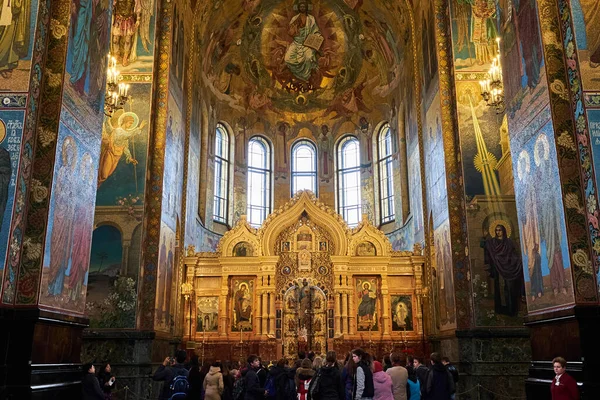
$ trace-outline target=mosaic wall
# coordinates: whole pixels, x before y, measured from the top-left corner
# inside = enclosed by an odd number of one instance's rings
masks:
[[[154,59],[154,48],[156,17],[156,5],[154,0],[142,0],[136,3],[119,0],[114,2],[112,24],[110,28],[110,55],[115,58],[122,82],[130,85],[128,93],[131,99],[123,110],[119,110],[111,117],[104,118],[103,125],[96,197],[95,226],[91,252],[87,307],[92,328],[134,328],[140,263],[142,232],[142,218],[147,169],[148,139],[151,121],[152,75]],[[138,12],[133,13],[133,6],[138,7]]]
[[[20,161],[21,140],[23,131],[24,110],[12,110],[0,109],[0,200],[0,256],[2,261],[0,264],[0,284],[2,284],[4,275],[4,267],[7,261],[7,252],[9,241],[11,218],[14,205],[14,198],[16,186],[16,179]],[[15,277],[8,276],[7,281],[14,281]]]

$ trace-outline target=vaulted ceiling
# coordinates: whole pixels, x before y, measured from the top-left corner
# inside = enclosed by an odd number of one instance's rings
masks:
[[[405,53],[410,46],[409,21],[403,1],[393,0],[286,0],[198,0],[196,14],[198,50],[197,81],[222,105],[235,114],[269,114],[278,119],[326,120],[376,112],[388,113],[391,100],[408,66]]]

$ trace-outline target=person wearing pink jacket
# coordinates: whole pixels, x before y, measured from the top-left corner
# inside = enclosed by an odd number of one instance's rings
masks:
[[[393,386],[391,377],[383,371],[382,364],[378,361],[374,361],[373,366],[373,372],[374,394],[373,400],[394,400],[393,393]]]

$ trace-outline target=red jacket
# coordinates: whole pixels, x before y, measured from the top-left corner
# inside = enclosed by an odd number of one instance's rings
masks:
[[[579,393],[576,380],[566,373],[563,373],[560,377],[559,381],[559,385],[556,385],[556,376],[552,381],[551,388],[552,400],[579,400]]]

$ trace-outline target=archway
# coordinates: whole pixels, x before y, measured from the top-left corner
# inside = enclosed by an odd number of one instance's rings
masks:
[[[283,296],[283,336],[282,341],[284,358],[296,359],[298,351],[308,352],[313,350],[317,355],[327,351],[327,297],[323,289],[310,282],[309,277],[293,282]]]

